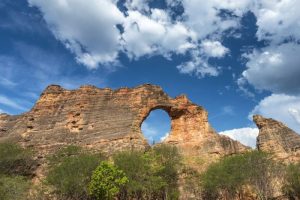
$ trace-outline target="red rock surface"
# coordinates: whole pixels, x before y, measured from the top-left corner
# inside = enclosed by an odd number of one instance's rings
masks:
[[[171,119],[171,131],[169,136],[163,143],[177,145],[184,154],[193,155],[214,155],[219,156],[232,154],[242,152],[249,149],[238,142],[234,141],[227,137],[221,136],[214,131],[209,124],[207,111],[202,107],[192,103],[184,95],[173,98],[170,97],[158,86],[146,84],[133,88],[122,88],[115,90],[107,88],[100,89],[93,86],[83,86],[76,90],[67,90],[57,85],[51,85],[46,88],[35,105],[30,111],[18,116],[0,115],[0,140],[11,139],[15,140],[26,146],[31,146],[39,150],[40,154],[46,154],[56,149],[62,145],[70,144],[74,144],[89,148],[101,150],[108,153],[112,153],[116,151],[128,149],[144,149],[149,147],[141,131],[141,125],[152,110],[159,109],[165,110],[169,115]]]

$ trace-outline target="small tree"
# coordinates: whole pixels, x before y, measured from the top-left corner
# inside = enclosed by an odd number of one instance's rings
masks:
[[[283,188],[284,193],[291,199],[300,199],[300,163],[296,164],[292,164],[287,167],[286,180],[286,184]]]
[[[91,183],[90,181],[89,188],[89,194],[96,199],[99,200],[107,199],[108,200],[113,199],[119,192],[121,187],[127,183],[128,179],[123,171],[118,169],[117,167],[110,163],[104,161],[97,167],[92,176]]]
[[[122,189],[119,195],[119,199],[171,199],[173,200],[178,199],[179,194],[178,187],[178,170],[181,160],[181,158],[176,148],[171,146],[164,145],[160,145],[153,148],[146,152],[140,152],[136,151],[124,152],[118,154],[114,156],[114,162],[117,167],[125,172],[127,176],[129,181]]]
[[[32,156],[33,156],[32,152],[26,149],[23,149],[20,145],[10,142],[4,142],[0,143],[0,174],[13,175],[22,175],[27,176],[32,175],[33,172],[36,166],[36,162],[33,160]]]
[[[55,194],[60,196],[60,199],[88,199],[88,185],[91,179],[92,174],[99,164],[103,159],[103,155],[85,152],[76,147],[72,146],[71,147],[67,147],[57,152],[53,157],[49,158],[49,163],[50,169],[47,175],[46,180],[46,184],[53,186]]]
[[[258,151],[254,151],[243,154],[226,157],[218,162],[211,165],[206,172],[202,175],[201,179],[204,191],[204,195],[206,199],[216,199],[220,196],[226,199],[233,199],[236,197],[240,199],[244,199],[243,194],[243,190],[245,186],[249,186],[253,189],[256,194],[258,199],[267,199],[271,198],[274,193],[274,186],[273,184],[275,180],[279,180],[283,175],[283,170],[281,165],[272,160],[269,154]]]

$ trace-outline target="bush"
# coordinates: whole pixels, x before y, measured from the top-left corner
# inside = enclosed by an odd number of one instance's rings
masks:
[[[179,176],[178,173],[179,169],[181,166],[181,161],[182,159],[179,153],[177,148],[173,146],[164,145],[160,145],[153,148],[153,155],[157,164],[161,166],[158,171],[157,174],[158,175],[163,178],[163,179],[166,183],[166,184],[162,192],[162,197],[165,199],[176,199],[179,197],[178,184],[178,180]]]
[[[202,184],[203,186],[205,199],[216,199],[221,193],[228,199],[233,199],[236,193],[240,192],[242,185],[244,185],[246,181],[246,177],[245,172],[243,168],[245,161],[244,156],[231,156],[233,157],[228,157],[224,159],[217,163],[211,165],[205,173],[201,177]]]
[[[28,191],[30,184],[29,186],[29,181],[27,181],[24,177],[20,176],[10,176],[12,177],[6,176],[0,176],[0,199],[3,200],[25,200],[27,195],[26,195]]]
[[[177,199],[179,195],[177,181],[178,183],[178,168],[180,161],[180,157],[176,148],[163,145],[164,146],[155,147],[151,150],[145,153],[132,151],[133,152],[126,152],[120,153],[114,156],[114,162],[116,166],[120,169],[124,171],[129,180],[129,181],[122,189],[120,193],[119,198],[124,199],[128,198],[143,199]]]
[[[218,162],[211,165],[205,173],[201,176],[201,180],[204,191],[204,198],[215,199],[222,195],[226,199],[232,199],[236,197],[243,199],[243,190],[245,186],[250,186],[254,191],[259,199],[267,199],[273,196],[274,189],[272,183],[275,179],[282,175],[283,170],[282,166],[272,160],[269,154],[257,151],[254,151],[243,154],[226,157]]]
[[[68,145],[58,150],[55,154],[48,157],[49,163],[51,165],[55,165],[60,163],[66,159],[66,158],[74,156],[77,156],[85,152],[83,150],[81,147],[73,145]]]
[[[291,199],[300,199],[300,163],[296,164],[292,164],[287,167],[286,180],[286,184],[283,188],[284,193]]]
[[[75,154],[69,155],[62,153],[65,152],[69,152],[70,148],[75,149],[72,147],[68,147],[59,151],[55,158],[50,159],[50,169],[48,174],[46,178],[46,183],[55,187],[55,192],[62,197],[59,198],[84,199],[88,198],[88,185],[91,179],[91,175],[96,168],[103,159],[102,155],[87,153],[77,149]]]
[[[119,192],[121,187],[126,184],[128,180],[123,171],[114,166],[114,165],[107,162],[101,162],[101,163],[93,173],[91,181],[89,185],[89,194],[96,199],[99,200],[108,199],[106,200],[114,199],[114,198]]]
[[[5,143],[0,143],[0,174],[13,175],[22,175],[27,176],[32,175],[33,172],[36,166],[36,162],[32,159],[33,154],[31,151],[24,149],[17,144],[16,144],[9,142],[3,142]]]

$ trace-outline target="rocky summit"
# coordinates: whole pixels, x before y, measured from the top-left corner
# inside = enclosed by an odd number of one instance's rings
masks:
[[[256,115],[252,118],[257,125],[259,129],[259,134],[257,138],[257,149],[263,151],[273,153],[276,158],[288,162],[300,161],[300,135],[295,132],[282,123],[270,118],[265,118],[259,115]]]
[[[218,157],[243,152],[249,150],[244,145],[227,137],[217,134],[208,122],[208,114],[205,109],[189,101],[187,97],[183,95],[173,98],[169,97],[159,86],[145,84],[134,88],[122,88],[114,90],[107,88],[100,89],[93,86],[83,86],[76,90],[67,90],[57,85],[51,85],[46,88],[34,106],[29,112],[16,116],[12,116],[4,114],[0,115],[0,140],[14,140],[26,147],[32,147],[38,150],[41,156],[52,152],[64,145],[73,144],[96,150],[100,150],[109,154],[120,150],[137,149],[147,149],[149,146],[141,131],[141,124],[147,117],[152,110],[161,109],[167,112],[171,119],[171,130],[170,135],[162,142],[178,146],[183,154],[194,155],[205,155],[211,157]]]

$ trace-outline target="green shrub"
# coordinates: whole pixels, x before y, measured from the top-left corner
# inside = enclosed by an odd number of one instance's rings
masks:
[[[96,169],[93,173],[91,181],[89,185],[89,194],[96,199],[99,200],[108,199],[106,200],[114,199],[114,198],[119,192],[121,187],[127,183],[128,179],[123,171],[118,169],[116,166],[107,162],[101,162],[101,163]]]
[[[177,150],[175,147],[161,145],[154,148],[145,153],[133,151],[120,153],[114,156],[114,162],[116,166],[120,169],[124,171],[129,180],[129,181],[121,190],[119,198],[124,199],[128,198],[145,199],[178,199],[179,194],[178,189],[178,170],[181,159]]]
[[[167,145],[161,145],[154,147],[152,151],[152,155],[154,156],[156,164],[161,166],[157,172],[157,176],[158,174],[164,181],[166,183],[164,188],[163,189],[162,194],[162,198],[167,199],[178,199],[179,195],[178,186],[178,180],[179,176],[178,173],[179,169],[181,166],[182,159],[176,147]]]
[[[291,164],[287,167],[286,180],[286,184],[283,188],[284,193],[291,199],[300,199],[300,163],[296,164]]]
[[[3,200],[24,200],[26,199],[28,190],[30,185],[28,180],[21,176],[0,176],[0,199]]]
[[[250,186],[254,191],[259,199],[267,199],[273,196],[273,190],[272,181],[282,175],[283,169],[280,164],[277,163],[272,160],[269,154],[257,151],[253,151],[244,154],[227,157],[224,158],[218,162],[213,164],[208,168],[206,172],[202,174],[201,178],[201,182],[204,190],[203,194],[205,198],[212,199],[216,199],[220,195],[228,199],[232,199],[237,196],[242,199],[243,193],[243,186]]]
[[[150,169],[150,165],[149,160],[145,159],[144,157],[144,153],[135,151],[131,151],[133,152],[123,152],[118,154],[114,156],[114,162],[117,167],[123,171],[124,171],[129,180],[129,181],[126,185],[122,190],[120,194],[120,196],[124,199],[131,197],[134,198],[141,199],[146,192],[147,189],[151,189],[148,187],[149,183]]]
[[[5,143],[0,143],[0,174],[13,175],[22,175],[27,176],[32,174],[36,166],[36,162],[32,159],[33,154],[31,151],[24,149],[17,144],[9,142],[3,142]]]
[[[74,145],[69,145],[60,149],[54,154],[48,157],[49,163],[51,165],[55,165],[61,163],[66,158],[74,156],[77,156],[85,152],[83,150],[81,147]]]
[[[55,193],[61,196],[60,198],[82,199],[88,198],[88,185],[91,179],[91,175],[96,168],[103,159],[102,155],[88,153],[81,151],[76,151],[76,153],[71,155],[64,154],[61,152],[69,152],[70,148],[68,147],[58,152],[56,159],[50,159],[50,169],[46,178],[46,184],[52,185],[55,189]],[[74,150],[76,148],[70,147]]]

